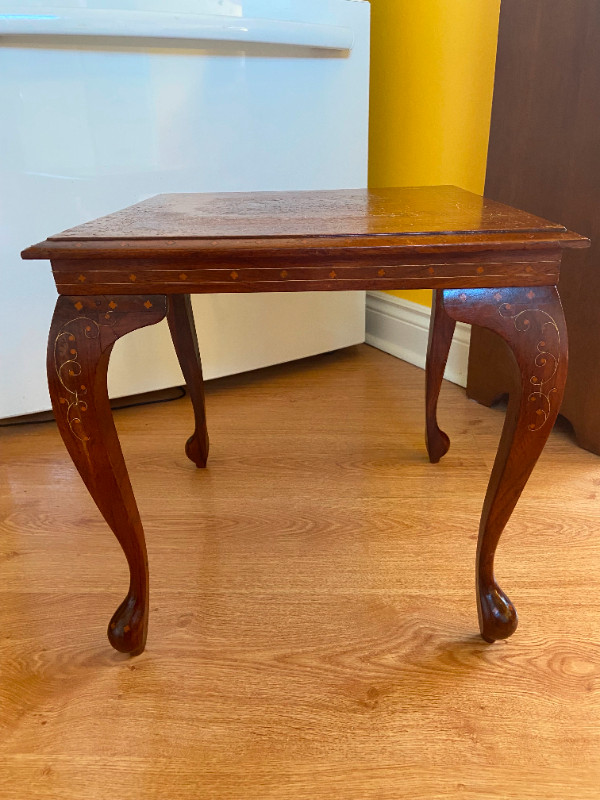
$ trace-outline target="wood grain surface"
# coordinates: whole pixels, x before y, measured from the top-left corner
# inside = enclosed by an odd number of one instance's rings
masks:
[[[113,647],[122,652],[139,653],[144,649],[148,620],[148,567],[144,533],[111,412],[107,383],[110,356],[114,345],[121,337],[135,330],[160,322],[167,314],[167,299],[163,296],[143,295],[111,298],[70,298],[64,295],[58,298],[50,328],[47,353],[47,374],[50,398],[60,434],[70,455],[99,510],[121,545],[130,568],[129,590],[108,624],[108,637]]]
[[[127,208],[52,236],[53,241],[78,239],[195,238],[355,235],[466,232],[508,232],[518,229],[524,232],[565,231],[565,227],[452,186],[311,191],[161,194]]]
[[[502,798],[508,800],[598,800],[600,780],[600,641],[598,513],[600,474],[597,457],[578,449],[565,431],[555,428],[504,534],[497,565],[521,613],[521,626],[511,639],[489,647],[477,635],[472,589],[478,518],[505,414],[465,400],[463,389],[444,383],[439,406],[440,423],[454,442],[441,464],[429,465],[422,436],[424,372],[378,351],[364,346],[207,384],[212,451],[207,470],[196,470],[181,447],[194,425],[189,399],[114,412],[146,530],[153,575],[151,590],[152,623],[146,653],[132,660],[106,647],[105,622],[122,595],[128,567],[75,470],[52,423],[1,429],[0,534],[0,795],[3,800],[316,800],[417,800]]]
[[[59,294],[77,295],[156,293],[173,294],[285,291],[333,291],[412,288],[451,288],[556,285],[563,248],[588,247],[589,241],[559,225],[451,186],[426,187],[275,193],[173,194],[159,196],[53,236],[22,251],[23,259],[50,259]]]
[[[568,365],[568,343],[563,311],[556,287],[544,287],[535,291],[518,288],[505,290],[443,291],[442,296],[444,311],[454,320],[472,325],[476,324],[491,330],[509,345],[520,374],[519,389],[510,393],[505,422],[483,507],[477,553],[477,587],[480,627],[483,638],[489,643],[512,635],[517,628],[517,615],[514,605],[498,585],[494,569],[496,547],[553,427],[562,401]],[[427,415],[431,405],[427,402]]]
[[[475,244],[478,250],[463,258],[449,245],[448,238],[439,240],[449,253],[418,254],[421,240],[412,236],[412,245],[382,246],[380,242],[344,248],[318,247],[306,239],[293,249],[278,247],[265,252],[263,240],[252,240],[254,247],[247,250],[206,247],[182,253],[175,249],[165,248],[156,251],[156,242],[148,243],[156,252],[125,250],[105,256],[102,250],[84,255],[78,251],[69,253],[69,258],[52,258],[52,269],[59,293],[71,295],[157,293],[227,293],[367,290],[371,289],[480,287],[554,285],[558,281],[561,255],[555,241],[532,250],[511,250],[507,242],[480,241],[470,243],[466,234],[456,245],[459,251]],[[530,244],[520,241],[520,248]]]
[[[565,252],[559,287],[570,337],[570,368],[561,412],[571,421],[580,445],[600,455],[600,344],[597,297],[600,293],[600,143],[600,93],[597,86],[600,73],[600,5],[598,0],[503,0],[501,8],[495,82],[486,181],[486,195],[542,215],[557,218],[590,237],[593,246],[586,252]],[[509,355],[495,337],[483,330],[473,329],[467,390],[473,398],[488,404],[511,388]]]

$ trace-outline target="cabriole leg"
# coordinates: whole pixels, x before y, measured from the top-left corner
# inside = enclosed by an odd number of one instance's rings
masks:
[[[185,450],[187,457],[201,469],[206,466],[209,449],[209,441],[206,420],[204,388],[201,361],[195,327],[190,295],[186,294],[169,295],[168,322],[173,342],[193,406],[195,421],[195,431],[186,443]]]
[[[49,386],[53,409],[60,433],[73,460],[91,495],[122,547],[129,565],[130,583],[128,594],[111,619],[108,630],[109,640],[115,649],[135,655],[144,650],[148,620],[148,568],[144,534],[112,416],[106,384],[109,359],[114,342],[122,336],[136,329],[159,322],[167,314],[166,296],[120,296],[76,297],[60,296],[57,302],[50,330],[47,363]]]
[[[442,290],[434,290],[429,335],[426,365],[426,446],[431,463],[437,463],[448,451],[450,444],[449,436],[439,428],[437,422],[437,405],[446,364],[456,323],[444,310]]]
[[[499,539],[551,431],[561,405],[567,371],[567,335],[560,298],[555,287],[531,287],[531,288],[444,290],[442,300],[447,314],[454,320],[482,326],[495,332],[507,342],[514,356],[520,375],[520,390],[510,395],[507,413],[482,512],[477,553],[477,594],[481,637],[490,642],[510,636],[517,627],[517,616],[514,606],[497,584],[494,575],[494,556]]]

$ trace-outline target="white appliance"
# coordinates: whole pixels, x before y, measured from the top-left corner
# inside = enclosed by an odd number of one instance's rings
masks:
[[[33,0],[0,1],[0,270],[3,302],[0,317],[0,418],[49,409],[45,372],[46,338],[56,294],[48,262],[21,262],[19,250],[54,233],[162,192],[276,190],[362,187],[366,186],[369,34],[369,3],[356,0],[64,0],[59,4]],[[364,293],[327,293],[196,296],[193,303],[206,378],[253,369],[364,341]],[[126,336],[115,347],[108,381],[112,396],[122,396],[183,383],[165,323]]]

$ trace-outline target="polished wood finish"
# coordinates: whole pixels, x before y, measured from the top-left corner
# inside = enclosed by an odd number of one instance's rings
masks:
[[[411,280],[422,286],[447,287],[442,304],[452,319],[472,318],[494,330],[513,330],[529,308],[537,326],[538,314],[547,313],[563,331],[553,285],[557,280],[562,248],[588,246],[588,240],[557,225],[453,187],[399,189],[211,195],[163,195],[57,235],[23,252],[24,258],[50,258],[61,296],[51,332],[49,370],[53,407],[68,406],[60,427],[70,452],[99,507],[121,542],[131,567],[131,590],[111,623],[109,637],[116,648],[138,654],[144,646],[148,612],[147,589],[148,580],[144,538],[106,398],[105,373],[115,330],[124,333],[167,314],[172,336],[194,406],[196,427],[185,452],[197,466],[205,466],[208,448],[201,369],[189,293],[331,290],[404,287]],[[483,513],[478,575],[481,633],[487,641],[508,637],[517,623],[513,608],[494,582],[491,566],[497,541],[545,441],[543,434],[527,432],[528,413],[534,409],[551,421],[556,410],[540,405],[510,413]],[[80,401],[78,390],[65,397],[59,369],[52,372],[54,342],[67,336],[66,316],[78,312],[67,324],[91,333],[85,347],[75,349],[78,368],[98,395],[92,402]],[[427,400],[428,444],[431,460],[439,460],[445,442],[434,418],[451,325],[439,315],[431,339]],[[539,338],[507,334],[521,367],[521,397],[532,396],[532,363],[547,355]],[[540,367],[542,397],[561,397],[566,361],[566,335],[561,333],[554,386],[548,388]],[[78,432],[83,423],[94,433],[92,443]],[[519,309],[517,317],[508,313],[515,303]],[[133,295],[144,288],[152,297]]]
[[[185,451],[188,458],[200,468],[206,467],[209,449],[209,440],[206,419],[204,388],[201,361],[190,295],[172,295],[169,299],[169,307],[167,317],[172,338],[182,371],[193,404],[195,423],[195,430],[186,442]]]
[[[600,73],[600,9],[597,0],[503,0],[501,8],[495,84],[485,192],[489,196],[552,219],[557,218],[591,238],[593,246],[586,252],[565,252],[559,285],[570,337],[570,369],[561,413],[570,420],[579,445],[600,454],[600,331],[596,298],[600,295],[600,158],[600,93],[597,86]],[[473,329],[467,387],[468,395],[488,405],[511,389],[510,355],[499,341],[485,330]]]
[[[431,253],[421,253],[427,247],[421,240],[398,247],[379,241],[371,241],[358,248],[355,243],[326,251],[308,248],[298,254],[292,241],[289,251],[284,245],[269,248],[268,252],[250,243],[244,257],[237,251],[220,255],[192,252],[189,258],[161,253],[154,258],[146,253],[127,259],[122,252],[119,261],[112,257],[85,260],[85,267],[73,270],[74,260],[62,258],[51,261],[59,293],[88,296],[93,294],[155,292],[167,294],[374,290],[422,288],[451,288],[459,284],[462,288],[556,284],[559,275],[560,251],[556,250],[556,240],[537,240],[526,244],[544,245],[534,252],[516,250],[499,253],[504,245],[508,247],[516,242],[486,236],[478,243],[479,251],[465,253],[461,258],[439,251],[439,247],[450,249],[447,243],[435,247]],[[451,247],[463,251],[463,237],[457,237]],[[249,268],[248,261],[258,264]],[[198,268],[199,263],[210,268]]]
[[[444,291],[436,300],[452,320],[485,327],[503,339],[511,349],[519,376],[518,382],[519,390],[511,394],[502,436],[485,498],[479,533],[476,568],[478,613],[482,637],[489,642],[509,637],[517,627],[517,616],[514,606],[496,582],[494,575],[494,558],[497,544],[541,452],[556,419],[562,400],[567,372],[568,353],[566,328],[560,299],[554,286],[534,290],[525,288],[504,290]],[[441,357],[448,349],[450,327],[439,311],[435,319],[440,327],[440,344],[436,354],[435,332],[430,341],[430,365],[434,364],[437,375],[442,371]],[[426,409],[435,413],[435,404],[432,399]],[[437,429],[436,420],[428,420],[428,425]],[[435,385],[439,394],[439,381]]]
[[[598,542],[599,467],[597,457],[574,446],[559,420],[503,535],[497,567],[520,611],[521,625],[512,638],[489,647],[475,634],[476,616],[471,590],[477,519],[505,414],[465,400],[464,389],[444,381],[440,402],[441,425],[453,439],[453,448],[435,469],[428,463],[421,440],[423,371],[366,345],[207,383],[207,405],[213,442],[207,470],[197,470],[179,447],[189,432],[192,407],[188,399],[115,411],[115,419],[144,520],[152,570],[151,621],[146,652],[132,661],[104,645],[105,620],[120,599],[127,565],[66,456],[53,423],[0,428],[0,450],[8,479],[0,483],[0,792],[4,800],[396,800],[597,800],[600,775],[600,553]]]
[[[526,213],[453,186],[308,191],[184,194],[162,194],[106,216],[49,237],[49,242],[63,245],[67,242],[122,240],[211,240],[228,241],[242,239],[314,238],[327,248],[327,237],[360,237],[378,235],[391,236],[474,233],[565,233],[564,226]]]
[[[587,240],[552,223],[454,187],[419,187],[393,189],[205,195],[161,195],[106,217],[59,234],[24,251],[23,258],[50,258],[58,292],[84,295],[149,291],[168,294],[186,293],[243,292],[464,287],[556,284],[563,247],[587,247]]]
[[[442,290],[436,290],[433,294],[430,327],[426,363],[426,429],[425,433],[426,445],[429,457],[431,463],[438,463],[448,450],[450,445],[449,437],[439,427],[437,421],[437,405],[448,356],[456,323],[445,311]]]
[[[109,640],[115,649],[135,655],[143,651],[146,639],[148,619],[148,567],[144,533],[114,424],[107,391],[107,373],[110,355],[115,341],[129,332],[158,322],[166,316],[166,297],[152,295],[135,297],[85,298],[62,296],[58,298],[49,334],[47,361],[48,380],[53,410],[61,435],[72,459],[97,506],[123,548],[129,566],[130,582],[128,594],[111,619],[108,630]]]

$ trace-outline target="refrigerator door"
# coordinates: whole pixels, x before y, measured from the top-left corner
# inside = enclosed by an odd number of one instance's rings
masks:
[[[4,366],[0,394],[0,418],[49,409],[45,375],[46,338],[56,294],[48,262],[21,262],[19,250],[54,233],[161,192],[240,191],[362,187],[366,185],[369,33],[369,4],[355,0],[166,0],[63,1],[59,4],[21,0],[11,3],[0,0],[0,270],[5,303],[1,317],[0,360]],[[197,296],[193,300],[206,378],[236,373],[364,341],[364,295],[358,293],[329,293]],[[128,395],[183,383],[165,323],[130,334],[115,346],[108,384],[112,396]]]

